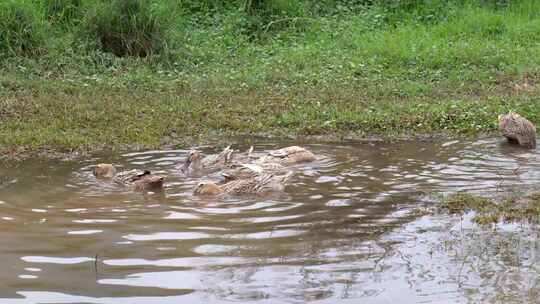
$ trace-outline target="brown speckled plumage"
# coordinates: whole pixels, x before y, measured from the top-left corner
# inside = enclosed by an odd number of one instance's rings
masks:
[[[265,163],[277,163],[283,165],[288,165],[300,163],[311,162],[317,160],[314,154],[308,150],[303,147],[295,146],[288,147],[273,151],[270,152],[266,155],[257,160],[256,163],[260,164]]]
[[[216,171],[220,169],[224,168],[232,162],[234,150],[227,146],[223,151],[218,154],[203,156],[202,153],[196,150],[193,150],[189,152],[187,157],[180,169],[185,174],[197,173],[206,172]]]
[[[516,113],[511,112],[508,114],[499,116],[499,129],[502,133],[510,142],[514,142],[524,147],[531,148],[536,148],[536,129],[534,125],[528,120]]]
[[[242,164],[234,165],[229,169],[224,171],[222,174],[226,181],[241,179],[246,179],[255,177],[266,173],[283,174],[287,172],[287,168],[278,163],[263,163],[261,164]]]
[[[288,173],[284,175],[265,174],[257,176],[253,178],[233,180],[224,184],[218,185],[212,182],[200,182],[194,192],[195,195],[209,195],[230,194],[234,194],[238,195],[243,194],[262,194],[270,192],[283,191],[287,182],[292,175],[292,173]]]
[[[164,179],[162,176],[156,175],[147,170],[140,170],[136,169],[119,172],[116,169],[113,164],[97,164],[93,170],[93,174],[98,178],[103,178],[112,179],[113,182],[120,185],[132,187],[135,191],[157,190],[162,188]]]
[[[113,181],[118,184],[133,187],[136,191],[151,190],[155,190],[163,188],[163,182],[164,178],[160,176],[153,174],[147,170],[142,170],[134,169],[132,170],[124,171],[120,172],[114,176]]]

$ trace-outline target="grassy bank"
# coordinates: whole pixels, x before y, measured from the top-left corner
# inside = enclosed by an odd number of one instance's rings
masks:
[[[451,135],[494,132],[497,114],[514,109],[536,123],[540,122],[540,105],[537,86],[540,76],[540,3],[532,0],[471,2],[423,1],[301,1],[291,6],[289,1],[271,1],[264,5],[243,8],[241,2],[199,2],[153,1],[150,7],[133,8],[109,7],[104,2],[65,0],[59,7],[27,1],[10,1],[12,7],[22,7],[21,17],[14,13],[2,19],[0,37],[0,144],[7,148],[17,147],[71,149],[131,145],[154,147],[170,142],[191,142],[218,135],[292,135],[346,134],[391,136],[442,133]]]

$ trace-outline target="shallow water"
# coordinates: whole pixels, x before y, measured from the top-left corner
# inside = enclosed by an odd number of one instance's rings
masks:
[[[222,303],[232,301],[266,303],[358,303],[359,299],[367,303],[412,302],[433,303],[495,301],[534,301],[540,288],[536,265],[536,228],[503,224],[495,232],[475,227],[468,220],[441,215],[420,216],[416,209],[435,204],[426,193],[453,193],[464,190],[499,195],[509,190],[534,188],[540,181],[540,153],[508,146],[497,138],[475,141],[368,143],[301,143],[320,156],[317,162],[293,168],[296,174],[284,193],[265,197],[200,199],[190,194],[200,179],[217,179],[219,175],[185,178],[173,167],[185,157],[187,150],[151,151],[113,156],[98,156],[82,161],[55,161],[31,160],[12,166],[1,167],[3,177],[0,181],[0,265],[0,303]],[[167,184],[164,193],[137,193],[94,179],[91,173],[92,164],[110,161],[128,168],[144,167],[167,176]],[[258,152],[294,144],[259,142],[255,147]]]

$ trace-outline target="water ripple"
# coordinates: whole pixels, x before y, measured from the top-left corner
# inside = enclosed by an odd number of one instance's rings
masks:
[[[433,262],[415,239],[438,223],[416,222],[413,207],[431,202],[422,198],[425,193],[453,193],[465,190],[481,192],[522,187],[536,187],[540,182],[540,152],[514,148],[497,139],[483,139],[476,141],[455,140],[444,142],[350,142],[324,143],[260,142],[255,145],[257,153],[292,144],[303,144],[319,156],[314,163],[295,166],[293,181],[282,194],[270,197],[230,197],[222,199],[200,199],[192,195],[193,188],[202,179],[221,181],[219,173],[203,176],[183,176],[176,167],[187,155],[187,150],[133,152],[117,155],[99,155],[80,162],[65,162],[30,160],[15,168],[2,168],[5,175],[16,181],[0,188],[0,229],[2,265],[6,270],[0,277],[5,286],[0,303],[30,303],[43,302],[66,303],[221,303],[231,301],[266,303],[289,302],[344,303],[397,301],[435,303],[448,300],[462,301],[472,294],[488,294],[495,289],[493,285],[512,286],[512,279],[498,281],[477,278],[469,283],[471,294],[458,291],[454,281],[437,278],[456,276],[448,260],[437,268],[434,276],[423,266]],[[126,169],[143,167],[166,176],[166,187],[163,193],[143,194],[94,178],[91,172],[94,164],[108,161]],[[500,260],[497,265],[497,271],[508,269],[507,262]],[[198,147],[205,152],[216,152],[218,148]],[[498,277],[496,271],[486,272],[487,276]],[[418,231],[410,232],[410,221]],[[240,145],[241,152],[249,147]]]

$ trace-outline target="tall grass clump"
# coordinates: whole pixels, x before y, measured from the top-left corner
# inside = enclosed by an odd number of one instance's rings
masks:
[[[172,13],[163,11],[159,4],[163,3],[147,0],[114,0],[110,1],[101,1],[95,4],[89,15],[84,21],[84,27],[89,36],[97,42],[97,47],[105,52],[109,52],[121,57],[126,56],[130,56],[145,57],[150,55],[159,53],[164,50],[167,45],[167,29],[170,23]]]
[[[195,0],[187,1],[177,1],[177,6],[183,11],[187,13],[194,14],[211,14],[220,11],[222,12],[225,11],[237,9],[241,7],[244,0]]]
[[[310,2],[304,1],[274,0],[245,0],[244,6],[244,10],[248,17],[246,27],[248,33],[253,37],[264,37],[271,33],[275,33],[279,31],[301,29],[311,18]]]
[[[17,56],[25,56],[39,54],[45,49],[45,25],[40,14],[39,10],[35,10],[31,3],[25,1],[5,0],[0,2],[0,55]]]
[[[80,19],[82,15],[81,6],[81,0],[43,0],[44,13],[50,22],[56,24],[70,24],[76,22]]]

